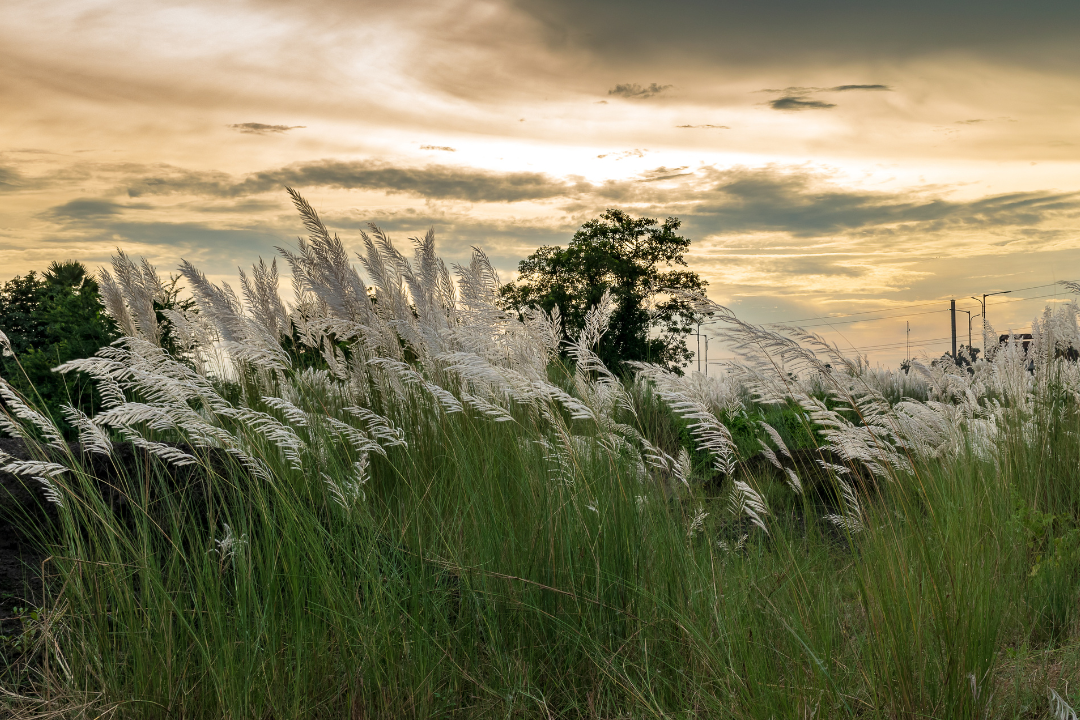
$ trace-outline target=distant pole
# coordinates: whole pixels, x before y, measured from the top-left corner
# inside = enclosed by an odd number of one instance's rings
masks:
[[[906,361],[910,363],[910,322],[906,320]]]
[[[701,337],[700,330],[701,324],[699,319],[697,326],[697,356],[698,372],[701,373]]]
[[[708,376],[708,343],[709,339],[708,336],[705,336],[705,375]]]
[[[972,334],[971,325],[973,317],[978,316],[977,314],[973,315],[971,311],[963,310],[958,311],[968,314],[969,318],[968,326],[969,330],[969,336],[968,351],[970,356],[972,350]]]
[[[956,306],[955,299],[951,299],[951,325],[952,347],[952,356],[955,362],[957,358],[957,343],[956,320]]]

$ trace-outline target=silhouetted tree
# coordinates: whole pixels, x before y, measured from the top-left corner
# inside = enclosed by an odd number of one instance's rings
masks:
[[[692,241],[676,233],[682,223],[676,218],[669,218],[661,224],[650,218],[634,218],[621,210],[609,209],[597,219],[585,223],[565,248],[544,246],[520,263],[518,280],[503,287],[502,292],[509,306],[519,309],[534,305],[548,311],[558,305],[566,333],[573,334],[582,328],[586,313],[610,288],[617,306],[597,354],[614,371],[623,371],[627,360],[653,361],[677,372],[692,356],[685,343],[697,316],[685,301],[669,294],[673,291],[703,291],[707,283],[692,271],[676,269],[687,266],[683,256]]]

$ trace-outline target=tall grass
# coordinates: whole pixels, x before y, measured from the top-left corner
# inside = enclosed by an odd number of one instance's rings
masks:
[[[34,648],[6,668],[6,709],[13,714],[165,718],[476,717],[1018,718],[1049,709],[1048,690],[1076,706],[1077,632],[1079,434],[1076,369],[1053,352],[1076,328],[1075,316],[1046,315],[1030,353],[1012,344],[970,373],[948,365],[920,366],[908,377],[871,369],[801,331],[767,332],[710,305],[744,355],[720,378],[682,377],[642,364],[635,379],[613,378],[594,354],[611,309],[601,302],[579,336],[563,339],[558,316],[507,313],[497,303],[498,279],[481,252],[452,279],[427,236],[409,262],[377,231],[362,237],[366,283],[308,205],[294,196],[312,237],[286,256],[297,287],[292,307],[278,300],[276,267],[258,263],[238,295],[183,267],[200,309],[169,316],[183,356],[162,352],[153,301],[160,286],[153,269],[120,256],[102,282],[109,308],[128,336],[96,357],[60,367],[92,375],[108,405],[97,417],[69,416],[82,435],[78,448],[64,444],[52,422],[5,386],[6,430],[25,439],[32,461],[4,458],[5,469],[48,491],[59,525],[39,535],[49,554],[42,607],[26,633]]]

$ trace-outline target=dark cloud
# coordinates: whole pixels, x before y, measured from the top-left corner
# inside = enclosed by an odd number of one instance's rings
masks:
[[[687,124],[685,125],[680,125],[675,127],[682,129],[730,129],[730,127],[725,125],[713,125],[709,124],[701,125],[693,125]]]
[[[849,84],[829,87],[811,87],[795,86],[786,88],[782,90],[774,89],[765,89],[758,92],[771,93],[778,93],[782,96],[769,102],[769,106],[776,110],[787,111],[796,111],[818,109],[830,109],[836,107],[836,104],[814,99],[809,96],[814,92],[883,91],[892,91],[891,87],[880,84]]]
[[[611,95],[634,99],[643,99],[653,97],[660,94],[673,87],[673,85],[661,85],[654,83],[644,87],[635,83],[630,83],[626,84],[618,84],[607,92]]]
[[[76,238],[81,249],[95,248],[104,255],[96,259],[103,260],[109,256],[112,248],[120,247],[136,255],[153,255],[176,258],[186,257],[210,274],[234,275],[238,266],[247,266],[260,256],[268,258],[275,254],[275,247],[285,244],[302,230],[302,223],[292,214],[279,228],[276,221],[265,217],[249,221],[236,227],[218,227],[214,222],[150,220],[129,220],[121,212],[128,207],[149,208],[143,205],[120,205],[104,200],[82,199],[59,206],[41,215],[60,225],[60,230],[46,233],[40,243],[44,248],[54,244],[62,252]],[[168,217],[176,213],[176,206],[171,205],[161,216]],[[167,263],[159,269],[166,275],[176,267]]]
[[[475,246],[483,247],[497,268],[504,270],[516,269],[519,260],[541,245],[565,244],[581,224],[570,217],[554,215],[535,220],[483,218],[464,213],[446,212],[428,212],[412,209],[365,209],[363,213],[355,212],[350,214],[324,213],[323,219],[332,231],[341,231],[346,244],[350,243],[350,230],[368,230],[368,223],[372,223],[391,235],[399,249],[405,246],[404,239],[423,236],[429,228],[435,228],[436,244],[440,256],[452,262],[466,262]]]
[[[683,166],[676,168],[668,168],[664,166],[659,167],[642,174],[640,182],[652,182],[682,177],[688,177],[693,175],[693,172],[684,172],[689,166]]]
[[[809,99],[799,96],[787,95],[773,100],[768,103],[770,107],[776,110],[787,111],[797,111],[815,109],[828,109],[835,108],[836,104],[815,100]]]
[[[286,233],[264,228],[231,229],[213,227],[204,223],[190,222],[179,223],[159,222],[110,222],[101,228],[111,238],[120,237],[130,243],[161,245],[182,249],[193,248],[213,255],[227,257],[240,256],[249,264],[252,259],[251,253],[272,254],[274,246],[290,235]]]
[[[128,196],[187,194],[223,197],[235,197],[279,191],[286,186],[301,188],[318,187],[380,191],[390,194],[411,194],[430,199],[478,202],[510,202],[555,198],[587,190],[591,185],[579,179],[562,180],[537,172],[503,172],[435,165],[418,168],[399,167],[376,161],[348,161],[322,160],[251,174],[241,181],[219,172],[202,173],[172,167],[160,168],[158,173],[136,178],[125,186]]]
[[[60,221],[82,221],[118,215],[122,212],[123,206],[107,200],[87,198],[79,198],[49,209],[43,215],[50,219]]]
[[[892,87],[881,84],[851,84],[849,85],[841,85],[823,89],[826,91],[835,92],[858,91],[892,91]]]
[[[118,171],[128,175],[131,179],[125,180],[122,190],[130,197],[135,197],[178,194],[228,197],[238,195],[229,190],[237,183],[233,177],[220,171],[194,171],[163,164],[148,167],[134,165],[117,167]]]
[[[232,124],[227,127],[246,134],[266,134],[283,133],[293,129],[300,129],[307,126],[296,126],[274,125],[253,122]]]
[[[1071,69],[1080,56],[1080,4],[1070,0],[1035,0],[1029,3],[1000,0],[911,0],[903,3],[877,3],[837,0],[808,3],[797,0],[712,0],[671,0],[660,6],[652,0],[511,0],[519,9],[536,19],[546,31],[546,42],[554,51],[587,53],[609,68],[686,67],[713,64],[737,67],[848,64],[855,58],[864,63],[890,62],[928,55],[963,54]]]
[[[152,252],[177,258],[183,257],[192,261],[202,270],[212,275],[216,274],[235,275],[237,267],[248,267],[259,257],[269,258],[276,254],[275,247],[284,245],[302,231],[302,225],[298,221],[287,228],[275,228],[256,225],[245,228],[221,228],[198,222],[133,222],[105,219],[93,225],[81,228],[80,242],[113,248],[120,247],[137,254],[146,253],[139,248],[157,248]],[[159,268],[164,276],[172,271],[173,267],[166,266]]]
[[[443,151],[450,152],[456,152],[456,148],[448,146],[422,145],[420,147],[421,150]]]
[[[9,192],[19,189],[23,183],[23,179],[20,173],[12,167],[4,166],[0,166],[0,192]]]
[[[801,276],[812,275],[849,277],[854,278],[863,276],[868,273],[868,268],[856,265],[840,264],[851,259],[850,255],[834,256],[811,255],[797,257],[760,259],[755,257],[750,261],[762,270],[774,273]]]
[[[157,168],[157,174],[137,178],[127,185],[129,196],[192,195],[226,200],[279,192],[286,185],[301,189],[319,187],[376,191],[442,201],[505,203],[555,200],[561,212],[577,217],[591,217],[607,207],[632,207],[642,214],[668,215],[677,204],[679,216],[698,234],[782,233],[801,238],[841,235],[885,235],[904,229],[929,233],[978,228],[1034,228],[1053,218],[1080,217],[1080,193],[1031,192],[1005,194],[964,201],[948,199],[943,189],[905,192],[876,192],[837,186],[828,175],[801,168],[779,167],[718,169],[714,168],[658,167],[629,179],[593,184],[577,177],[557,178],[543,173],[495,171],[437,165],[405,169],[376,162],[324,160],[255,173],[242,179],[219,173],[196,173],[175,168]],[[54,216],[107,218],[121,207],[104,201],[80,200],[53,210]]]
[[[789,172],[776,168],[737,168],[722,171],[707,169],[708,183],[695,193],[679,192],[690,211],[681,215],[696,226],[714,234],[719,227],[724,232],[784,232],[801,238],[839,234],[888,232],[901,224],[929,232],[951,229],[998,227],[1032,227],[1055,217],[1080,215],[1080,193],[1057,193],[1046,191],[995,195],[968,201],[953,201],[944,197],[906,192],[891,193],[851,190],[831,185],[825,177],[804,171]]]
[[[827,87],[801,86],[792,86],[782,89],[768,88],[757,91],[764,93],[780,93],[788,95],[806,95],[813,92],[837,92],[860,91],[893,91],[892,87],[881,84],[849,84]]]
[[[278,201],[265,199],[246,198],[211,204],[197,201],[184,208],[202,213],[217,214],[254,214],[280,210],[286,203],[286,197]]]

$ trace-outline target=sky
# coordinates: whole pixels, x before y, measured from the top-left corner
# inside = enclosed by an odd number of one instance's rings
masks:
[[[709,296],[752,323],[796,322],[892,368],[907,354],[937,356],[949,348],[949,300],[977,315],[982,293],[1015,291],[987,299],[987,318],[998,331],[1023,331],[1045,304],[1071,299],[1056,281],[1080,279],[1080,4],[1074,0],[865,2],[568,0],[286,1],[35,0],[3,5],[0,18],[0,281],[69,257],[99,268],[118,247],[171,273],[183,257],[222,281],[305,233],[283,187],[295,186],[352,249],[369,222],[384,228],[402,249],[433,226],[440,254],[450,262],[466,261],[473,245],[483,247],[508,282],[521,260],[542,245],[565,245],[580,225],[611,207],[654,218],[678,217],[692,244],[686,260],[709,284]],[[710,361],[730,356],[719,341],[711,342]],[[960,313],[957,325],[964,345],[969,316]]]

